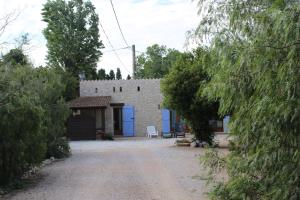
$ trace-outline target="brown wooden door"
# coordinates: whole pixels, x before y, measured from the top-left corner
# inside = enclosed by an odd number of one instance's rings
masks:
[[[93,110],[81,110],[80,115],[71,116],[68,121],[68,127],[67,134],[69,139],[74,140],[95,140],[96,138],[96,126],[95,111]]]

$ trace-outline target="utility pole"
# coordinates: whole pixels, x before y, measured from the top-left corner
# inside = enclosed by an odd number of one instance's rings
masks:
[[[136,65],[136,60],[135,49],[135,45],[132,45],[132,66],[133,64],[132,68],[133,66],[132,78],[135,79]]]

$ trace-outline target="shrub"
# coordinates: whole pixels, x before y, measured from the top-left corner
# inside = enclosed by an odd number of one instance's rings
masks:
[[[63,158],[69,156],[70,152],[70,149],[68,141],[65,137],[64,137],[55,138],[55,139],[51,141],[48,141],[47,148],[47,156],[48,158],[52,157],[57,158]]]
[[[36,89],[42,94],[40,98],[43,104],[43,107],[45,111],[43,128],[47,136],[47,152],[46,154],[47,158],[52,157],[61,158],[65,156],[69,155],[70,151],[67,140],[63,138],[65,134],[65,123],[68,117],[70,112],[68,107],[66,103],[63,98],[65,91],[66,86],[62,82],[62,76],[58,74],[57,70],[50,68],[39,68],[35,70],[37,78],[40,83]]]
[[[27,170],[31,167],[41,162],[44,157],[46,150],[46,135],[42,130],[44,111],[40,101],[39,97],[32,88],[35,81],[32,76],[32,72],[30,68],[25,66],[21,68],[11,69],[6,69],[2,66],[0,66],[0,72],[1,76],[0,83],[0,128],[1,132],[0,137],[0,184],[5,184],[14,179],[19,177]]]
[[[0,156],[0,185],[6,184],[12,181],[18,180],[26,171],[35,166],[40,164],[44,158],[53,156],[59,158],[69,155],[70,148],[67,140],[63,138],[65,131],[65,123],[69,113],[69,110],[62,96],[66,87],[62,82],[61,77],[54,68],[34,68],[28,63],[24,64],[23,59],[16,59],[16,56],[4,56],[4,61],[0,62]],[[17,51],[19,56],[21,51]]]

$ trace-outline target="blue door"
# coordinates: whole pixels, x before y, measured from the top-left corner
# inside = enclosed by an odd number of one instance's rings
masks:
[[[134,108],[133,106],[125,105],[127,106],[123,106],[122,115],[123,113],[123,136],[130,137],[130,136],[134,136],[135,131],[134,130]]]
[[[162,109],[162,130],[163,134],[168,133],[170,133],[170,111],[167,109]]]
[[[225,133],[229,133],[229,129],[228,125],[230,118],[229,116],[225,116],[223,120],[223,132]]]

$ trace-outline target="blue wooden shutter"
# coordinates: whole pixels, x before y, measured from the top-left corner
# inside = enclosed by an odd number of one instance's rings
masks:
[[[134,108],[133,106],[125,105],[127,106],[123,106],[123,111],[122,109],[123,115],[123,135],[127,137],[134,136],[135,131],[134,130]]]
[[[170,111],[167,109],[162,109],[162,132],[165,133],[170,133]]]
[[[223,120],[223,132],[225,133],[229,133],[228,122],[229,124],[230,117],[229,116],[225,116]]]

